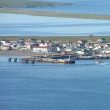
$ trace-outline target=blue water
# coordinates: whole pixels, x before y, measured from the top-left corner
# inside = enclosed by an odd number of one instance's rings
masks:
[[[27,15],[13,14],[0,14],[0,35],[2,36],[6,36],[10,35],[14,36],[15,35],[19,36],[26,35],[45,35],[54,35],[58,36],[67,35],[71,36],[78,35],[82,36],[83,35],[110,35],[110,20],[98,20],[86,19],[68,18],[64,18],[50,17],[32,16]]]
[[[106,61],[104,65],[98,65],[94,64],[94,61],[76,61],[76,64],[71,65],[55,64],[48,64],[36,63],[35,65],[29,64],[12,63],[8,63],[6,58],[0,57],[0,109],[3,110],[110,110],[110,68],[110,60]]]
[[[52,6],[48,7],[37,7],[32,9],[35,10],[41,10],[56,11],[69,12],[76,13],[80,13],[95,14],[106,15],[110,15],[110,0],[40,0],[42,1],[57,2],[65,3],[69,3],[72,5],[62,6],[58,6],[52,7],[54,6],[50,7]],[[37,1],[39,0],[35,0]]]
[[[72,36],[77,35],[81,36],[94,35],[110,35],[110,21],[106,20],[93,20],[70,18],[60,18],[52,17],[28,16],[24,15],[8,14],[0,14],[0,36],[6,36],[10,35],[15,36],[15,35],[20,36],[26,36],[30,35],[35,36]],[[65,3],[69,3],[72,5],[58,6],[50,6],[42,7],[30,8],[28,9],[37,10],[57,11],[76,13],[86,13],[93,14],[110,15],[110,0],[91,0],[93,1],[87,0],[42,0],[40,1],[58,2]],[[37,1],[39,0],[35,0]]]

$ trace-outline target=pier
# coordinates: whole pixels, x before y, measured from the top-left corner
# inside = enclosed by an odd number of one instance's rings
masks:
[[[75,64],[75,60],[71,58],[62,59],[58,59],[54,58],[56,59],[49,57],[25,57],[21,58],[10,58],[9,57],[8,62],[11,62],[18,63],[16,62],[28,64],[31,63],[29,64],[34,64],[38,62],[45,63],[56,63],[69,64]]]
[[[20,62],[18,63],[24,63],[28,64],[29,63],[34,64],[35,62],[35,60],[34,59],[26,58],[8,58],[8,62],[12,62],[16,63]]]

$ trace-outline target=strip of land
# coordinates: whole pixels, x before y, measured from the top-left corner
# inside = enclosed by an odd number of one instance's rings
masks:
[[[11,8],[13,7],[18,8],[28,8],[41,7],[50,6],[48,7],[55,6],[59,6],[72,5],[71,3],[64,3],[60,2],[56,3],[58,2],[52,2],[42,1],[38,0],[40,1],[30,0],[23,0],[25,1],[21,0],[0,0],[0,8],[8,7],[8,8],[12,7]]]
[[[0,40],[10,40],[8,41],[15,40],[23,39],[26,40],[30,39],[41,40],[47,40],[54,41],[69,42],[77,42],[79,40],[89,40],[96,41],[98,39],[102,38],[106,38],[106,40],[110,42],[110,36],[94,36],[90,35],[92,36],[21,36],[23,37],[17,36],[0,36]]]
[[[44,53],[37,53],[29,51],[4,51],[0,50],[0,56],[26,56],[24,57],[29,56],[44,56]],[[46,53],[45,54],[46,56]]]
[[[60,12],[45,11],[35,11],[22,9],[10,8],[0,8],[0,13],[16,14],[23,14],[35,16],[40,16],[55,17],[70,18],[75,18],[86,19],[90,19],[105,20],[110,20],[110,15],[103,15],[89,14],[84,14],[74,13]]]
[[[43,16],[56,17],[71,18],[75,18],[90,19],[106,20],[110,20],[110,15],[105,15],[101,14],[103,15],[93,14],[87,14],[73,13],[67,12],[51,11],[36,11],[31,10],[31,8],[42,7],[47,7],[62,6],[70,5],[74,6],[72,5],[78,5],[76,4],[71,3],[55,2],[51,2],[41,1],[27,0],[21,1],[23,0],[0,0],[0,13],[4,13],[17,14],[23,14],[37,16]]]

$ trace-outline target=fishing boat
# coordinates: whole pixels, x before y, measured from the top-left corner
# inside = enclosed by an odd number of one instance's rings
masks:
[[[56,60],[58,61],[58,63],[71,64],[75,64],[75,60],[73,59],[69,56],[69,58],[67,59],[60,59]]]

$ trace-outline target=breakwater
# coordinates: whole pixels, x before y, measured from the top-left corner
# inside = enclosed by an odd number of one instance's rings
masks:
[[[13,62],[17,63],[17,62],[21,63],[25,63],[28,64],[29,63],[33,64],[38,62],[47,63],[57,63],[70,64],[75,64],[75,60],[70,58],[66,59],[54,59],[47,57],[34,57],[36,58],[28,57],[29,58],[25,57],[23,58],[9,58],[8,60],[9,62]]]
[[[46,55],[48,56],[44,55],[40,55],[42,56],[37,56],[23,57],[18,58],[16,57],[11,57],[7,60],[10,62],[12,62],[19,63],[17,62],[21,63],[25,63],[28,64],[29,63],[33,64],[38,62],[45,63],[56,63],[71,64],[75,64],[75,60],[97,60],[106,59],[110,59],[110,56],[82,56],[68,55]]]
[[[108,56],[81,56],[67,55],[52,55],[44,56],[46,55],[42,56],[44,55],[40,56],[28,57],[21,57],[19,58],[15,57],[11,57],[7,60],[10,62],[21,63],[30,64],[28,63],[33,64],[34,64],[38,62],[45,63],[55,63],[70,64],[75,64],[75,60],[97,60],[106,59],[110,59],[110,57]]]

